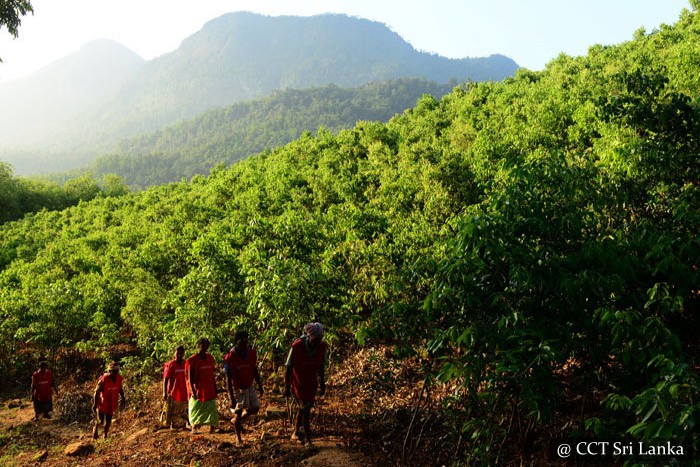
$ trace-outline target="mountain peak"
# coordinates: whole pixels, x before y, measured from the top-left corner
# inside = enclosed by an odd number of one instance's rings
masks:
[[[77,53],[102,53],[100,54],[109,53],[113,54],[118,53],[143,60],[139,55],[120,43],[114,40],[106,38],[98,38],[88,42],[81,47]]]
[[[216,38],[226,38],[227,41],[238,40],[240,44],[263,46],[271,44],[277,47],[307,46],[312,41],[319,41],[313,45],[321,46],[325,43],[341,44],[345,46],[362,46],[391,43],[396,47],[414,51],[412,46],[381,22],[341,14],[327,13],[310,16],[292,16],[288,15],[270,16],[247,12],[232,12],[213,19],[206,23],[201,30],[188,39],[194,42]],[[280,45],[280,40],[285,41]]]

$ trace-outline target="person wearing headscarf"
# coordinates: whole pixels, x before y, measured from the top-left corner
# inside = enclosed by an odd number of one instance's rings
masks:
[[[209,425],[211,433],[215,432],[219,419],[218,409],[216,403],[217,389],[216,391],[215,373],[216,363],[212,355],[208,353],[210,343],[207,338],[199,338],[198,343],[198,352],[186,360],[186,373],[188,377],[189,401],[188,407],[189,421],[193,433],[197,433],[199,426]]]
[[[122,376],[119,374],[120,366],[119,362],[111,362],[108,367],[108,372],[102,375],[99,379],[94,395],[93,411],[96,411],[96,418],[95,425],[93,429],[93,438],[97,439],[99,434],[98,431],[100,426],[104,426],[104,438],[107,438],[113,415],[118,408],[119,398],[121,395],[122,404],[126,404],[126,399],[124,395],[122,384],[123,380]]]
[[[243,430],[242,423],[246,418],[259,412],[260,403],[255,391],[253,383],[255,381],[262,396],[263,390],[262,383],[258,369],[256,350],[249,346],[249,334],[245,331],[237,331],[234,336],[235,345],[224,358],[224,369],[227,376],[227,389],[229,394],[231,407],[235,414],[234,426],[239,444],[243,444],[242,437]]]
[[[186,377],[186,366],[184,358],[185,350],[181,345],[176,348],[175,352],[174,359],[164,364],[163,381],[163,398],[164,404],[161,416],[161,421],[164,427],[175,428],[181,428],[185,426],[188,421],[188,395]]]
[[[292,344],[286,363],[285,384],[285,396],[289,398],[293,392],[296,402],[299,406],[299,412],[297,416],[295,430],[291,438],[302,443],[311,444],[310,420],[311,410],[315,402],[319,387],[321,396],[325,395],[325,364],[327,347],[323,340],[324,331],[321,323],[314,322],[305,325],[303,335]]]
[[[39,420],[39,416],[43,414],[44,418],[51,418],[50,414],[53,410],[53,392],[58,393],[52,371],[48,369],[47,361],[42,358],[39,363],[39,369],[33,373],[31,385],[32,398],[35,414],[35,420]]]

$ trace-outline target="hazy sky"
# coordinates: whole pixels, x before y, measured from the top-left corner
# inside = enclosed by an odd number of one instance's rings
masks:
[[[562,51],[570,55],[584,55],[593,44],[613,44],[628,40],[640,26],[650,31],[664,23],[671,24],[676,22],[683,8],[690,8],[687,0],[197,0],[32,0],[35,14],[24,18],[17,39],[12,39],[4,27],[0,32],[0,82],[30,74],[53,61],[75,51],[91,40],[101,38],[113,39],[147,59],[175,50],[183,39],[199,30],[206,21],[231,11],[248,11],[271,15],[296,15],[305,16],[329,12],[347,14],[385,23],[417,49],[453,58],[476,57],[498,53],[508,56],[524,67],[539,71]]]

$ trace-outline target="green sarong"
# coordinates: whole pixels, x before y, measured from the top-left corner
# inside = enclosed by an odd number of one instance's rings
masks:
[[[216,404],[216,400],[212,400],[204,402],[201,402],[193,398],[190,398],[188,408],[190,425],[195,426],[209,425],[214,426],[218,425],[219,417],[218,409]]]

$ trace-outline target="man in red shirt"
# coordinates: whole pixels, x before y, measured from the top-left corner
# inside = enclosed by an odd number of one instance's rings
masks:
[[[289,397],[293,391],[297,403],[300,407],[296,422],[296,429],[291,438],[303,443],[305,434],[307,444],[311,444],[310,419],[310,413],[315,401],[316,394],[320,384],[320,396],[325,395],[325,364],[327,345],[322,341],[323,335],[323,328],[320,322],[308,323],[304,328],[304,335],[293,343],[286,362],[285,385],[285,396]],[[304,433],[300,432],[303,426]]]
[[[255,349],[249,347],[249,334],[245,331],[237,331],[234,336],[235,345],[224,358],[224,367],[226,375],[227,387],[230,398],[230,405],[235,414],[234,425],[239,444],[242,444],[242,421],[259,411],[260,403],[253,386],[253,380],[257,383],[260,394],[262,395],[263,388],[257,365],[257,357]]]
[[[216,404],[216,393],[215,372],[216,364],[214,358],[207,352],[210,345],[209,339],[201,338],[198,342],[198,352],[187,359],[186,366],[188,381],[188,387],[190,396],[188,405],[189,413],[189,420],[193,433],[197,432],[200,425],[210,425],[210,432],[214,432],[219,420],[218,410]]]
[[[163,426],[171,428],[180,428],[185,427],[188,420],[188,397],[186,377],[186,363],[184,359],[184,346],[178,346],[175,352],[174,359],[168,362],[164,365],[163,381],[163,393],[164,407],[161,415],[161,419]]]
[[[51,418],[50,414],[53,410],[52,396],[54,390],[58,393],[52,371],[48,369],[47,362],[42,358],[39,363],[39,369],[33,373],[31,386],[32,398],[35,414],[35,420],[39,420],[39,415],[43,414],[45,418]]]
[[[119,373],[120,365],[118,362],[111,362],[108,367],[108,373],[103,374],[99,379],[95,390],[93,408],[96,412],[97,418],[93,431],[93,438],[97,439],[99,427],[104,424],[104,438],[107,438],[114,412],[118,409],[119,398],[121,395],[122,404],[126,404],[126,399],[124,395],[122,386],[123,378]]]

